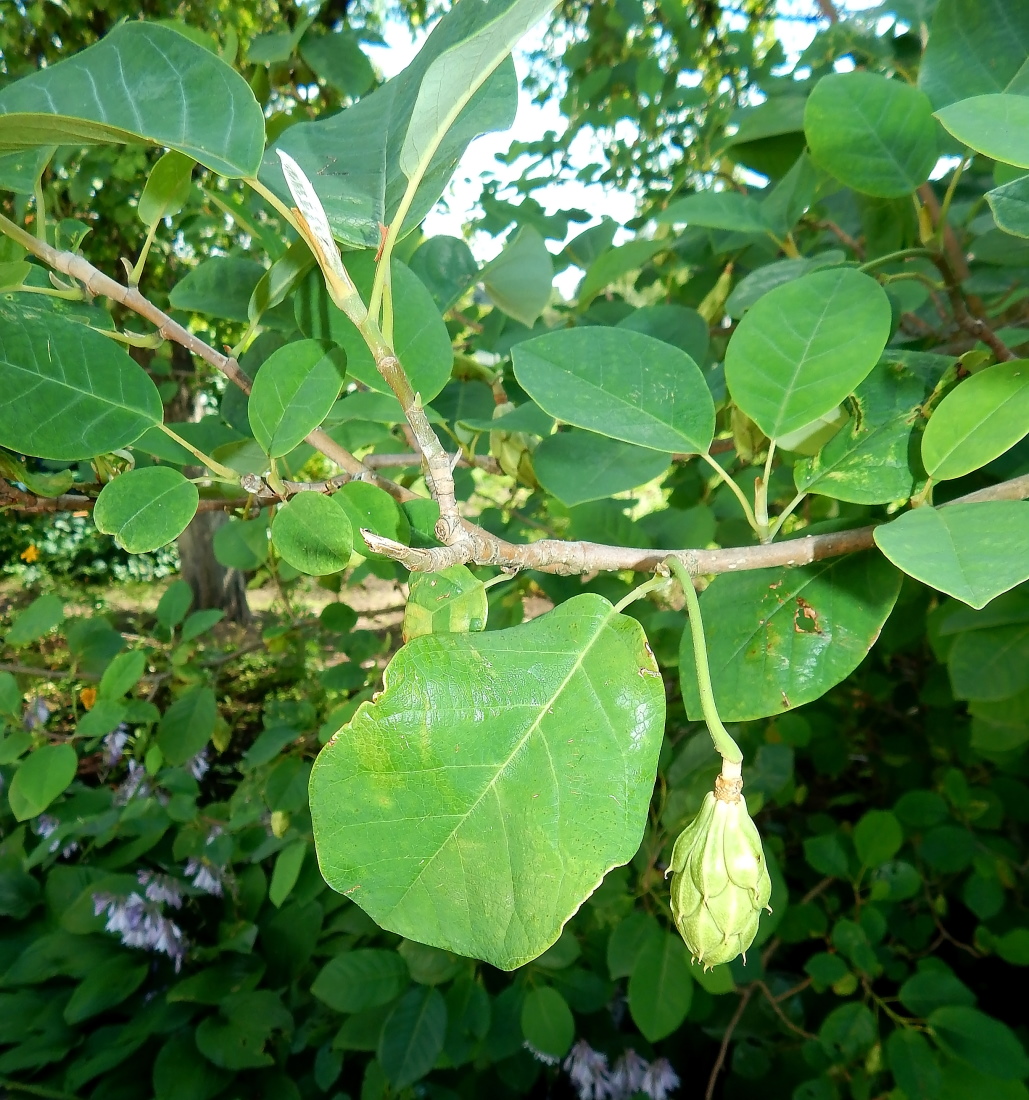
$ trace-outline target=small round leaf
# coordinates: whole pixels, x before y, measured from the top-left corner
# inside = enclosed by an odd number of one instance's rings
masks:
[[[345,568],[351,556],[353,533],[351,523],[343,509],[328,497],[312,492],[303,492],[296,495],[279,510],[272,524],[272,542],[282,558],[301,572],[317,576],[333,573]]]
[[[101,532],[114,536],[119,545],[131,553],[144,553],[168,544],[182,532],[196,514],[199,498],[198,489],[180,473],[169,467],[155,466],[127,471],[109,482],[98,496],[94,510],[94,521]]]

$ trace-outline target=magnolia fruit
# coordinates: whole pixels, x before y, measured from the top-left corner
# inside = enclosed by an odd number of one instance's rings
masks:
[[[741,790],[743,780],[717,777],[715,791],[707,795],[698,815],[676,840],[671,857],[671,906],[675,923],[694,959],[707,969],[745,954],[756,936],[761,909],[768,908],[771,886],[760,837],[749,815]]]

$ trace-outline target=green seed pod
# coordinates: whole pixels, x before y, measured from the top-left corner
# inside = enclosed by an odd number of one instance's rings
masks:
[[[757,934],[760,911],[768,906],[771,886],[760,838],[742,796],[742,781],[718,776],[714,792],[707,795],[698,815],[676,841],[671,858],[671,906],[675,923],[694,959],[708,968],[729,961],[746,952]]]

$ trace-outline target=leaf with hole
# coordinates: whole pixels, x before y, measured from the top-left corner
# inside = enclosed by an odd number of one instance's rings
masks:
[[[43,145],[75,145],[142,142],[176,149],[223,176],[234,178],[256,175],[264,147],[264,115],[246,81],[220,58],[169,27],[137,21],[120,23],[100,41],[77,54],[7,85],[0,94],[0,153]]]
[[[330,498],[314,492],[302,492],[297,494],[278,510],[271,526],[272,543],[283,559],[302,573],[319,576],[340,571],[348,564],[353,548],[353,530],[345,511]]]
[[[97,529],[106,534],[113,535],[117,543],[130,553],[142,553],[154,550],[171,542],[183,531],[196,514],[199,501],[199,492],[196,486],[175,469],[163,466],[153,466],[126,471],[106,484],[96,499],[93,516]]]
[[[5,398],[0,404],[0,445],[27,455],[56,460],[84,459],[125,447],[162,420],[163,409],[156,385],[138,364],[116,344],[92,329],[49,311],[0,300],[0,384]]]
[[[1029,360],[1016,360],[996,365],[972,375],[945,396],[933,413],[923,435],[921,449],[923,463],[930,476],[938,480],[957,478],[979,469],[1008,450],[1029,432]]]
[[[907,574],[976,608],[982,608],[993,598],[1029,578],[1029,563],[1023,550],[1029,542],[1029,501],[990,501],[949,505],[943,508],[922,507],[905,513],[897,519],[875,528],[874,539],[886,557]]]
[[[314,340],[301,340],[289,344],[273,353],[262,365],[254,380],[248,403],[248,416],[255,438],[269,456],[275,458],[286,455],[302,442],[308,434],[320,425],[339,396],[346,371],[346,355],[339,347]]]
[[[873,278],[852,269],[833,269],[809,274],[769,291],[744,315],[728,344],[725,359],[726,384],[735,402],[772,440],[803,427],[840,404],[873,369],[890,335],[892,311],[887,295]]]
[[[796,568],[788,567],[718,575],[700,597],[706,631],[714,694],[720,716],[726,721],[745,721],[779,714],[818,698],[851,673],[864,659],[893,608],[900,590],[901,575],[873,551]],[[702,720],[691,630],[684,629],[680,651],[680,681],[690,720]]]
[[[395,655],[384,673],[384,688],[322,749],[311,778],[311,809],[320,864],[330,885],[361,905],[381,926],[416,940],[512,969],[537,956],[557,940],[563,926],[611,868],[627,861],[636,851],[645,825],[663,727],[665,693],[640,625],[597,595],[579,595],[540,617],[514,628],[473,634],[431,634],[416,638]]]
[[[555,331],[516,345],[512,352],[516,379],[540,407],[559,420],[624,442],[665,452],[706,453],[714,433],[714,407],[709,388],[698,366],[688,355],[644,334],[620,329],[590,327]]]

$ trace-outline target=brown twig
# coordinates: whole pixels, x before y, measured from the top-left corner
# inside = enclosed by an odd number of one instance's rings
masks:
[[[815,223],[817,228],[830,230],[837,238],[840,242],[853,251],[856,257],[863,260],[865,256],[865,249],[858,241],[844,230],[837,224],[830,220],[823,220]]]
[[[775,997],[763,981],[758,980],[753,983],[763,994],[766,1000],[783,1024],[791,1031],[807,1040],[816,1040],[816,1036],[800,1027],[790,1020],[783,1009],[780,1002],[782,998]],[[800,988],[804,988],[810,982],[805,982]]]
[[[932,261],[941,273],[955,320],[960,328],[987,344],[998,361],[1011,361],[1018,357],[996,334],[984,319],[972,315],[969,310],[960,283],[947,257],[941,254],[937,254],[932,257]]]
[[[717,1058],[709,1076],[704,1100],[713,1100],[717,1080],[724,1066],[732,1037],[756,989],[756,982],[747,987],[742,991],[738,1005],[723,1034]]]

